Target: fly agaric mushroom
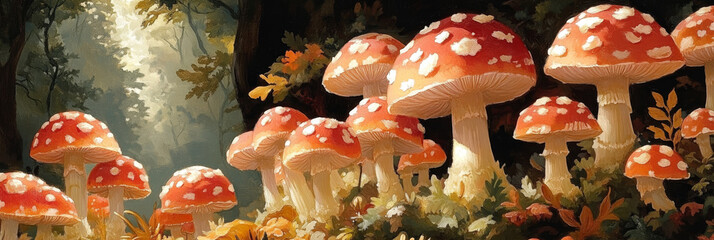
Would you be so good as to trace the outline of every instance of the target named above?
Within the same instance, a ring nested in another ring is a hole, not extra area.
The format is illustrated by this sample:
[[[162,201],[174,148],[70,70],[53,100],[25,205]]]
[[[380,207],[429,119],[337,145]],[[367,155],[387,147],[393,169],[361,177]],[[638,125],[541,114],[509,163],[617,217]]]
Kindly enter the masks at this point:
[[[92,194],[88,196],[88,218],[90,223],[96,223],[105,219],[109,217],[110,208],[109,207],[109,200],[96,194]],[[89,225],[93,227],[95,226]]]
[[[48,185],[42,180],[32,175],[26,174],[22,172],[11,172],[9,173],[0,173],[0,219],[2,223],[0,227],[0,239],[7,240],[17,240],[17,232],[19,224],[32,225],[37,225],[38,227],[36,239],[51,239],[52,235],[51,230],[51,225],[69,225],[80,222],[73,201],[58,189]]]
[[[705,163],[713,154],[711,144],[710,137],[714,132],[714,110],[704,108],[700,108],[691,112],[682,122],[682,137],[689,139],[690,138],[695,138],[700,150],[700,151]]]
[[[387,84],[387,74],[399,52],[398,50],[405,46],[402,43],[387,34],[367,33],[356,37],[346,43],[333,59],[330,64],[326,67],[323,79],[323,85],[328,92],[342,96],[356,96],[363,95],[364,97],[381,96],[386,94]]]
[[[210,230],[209,221],[211,221],[213,213],[229,209],[233,207],[237,204],[234,187],[224,175],[220,169],[215,170],[202,166],[192,166],[175,172],[162,189],[160,196],[162,204],[162,212],[184,214],[192,214],[195,230],[198,235]]]
[[[278,209],[283,203],[282,199],[275,183],[273,169],[274,171],[274,157],[268,156],[258,155],[252,146],[254,131],[249,131],[243,133],[235,138],[234,139],[227,153],[227,160],[230,165],[240,170],[253,170],[258,169],[260,170],[263,184],[263,191],[266,204],[264,209],[271,210]]]
[[[432,140],[428,139],[423,139],[423,151],[418,153],[402,155],[398,165],[398,171],[402,177],[404,187],[406,192],[412,192],[406,188],[413,189],[412,183],[411,181],[413,172],[418,174],[418,182],[417,187],[422,187],[420,186],[428,187],[430,186],[429,169],[440,167],[445,161],[447,157],[446,154],[442,148]]]
[[[338,201],[333,197],[330,176],[332,171],[349,165],[355,162],[361,155],[359,141],[347,124],[328,118],[315,118],[301,124],[289,138],[286,142],[283,157],[283,163],[286,168],[299,172],[309,172],[313,177],[313,190],[315,198],[315,215],[318,220],[325,221],[331,216],[337,215],[339,211]]]
[[[615,5],[597,5],[570,19],[561,29],[548,51],[549,56],[544,67],[545,73],[565,83],[576,84],[591,84],[596,86],[598,94],[597,99],[599,106],[597,119],[603,131],[594,141],[595,163],[599,168],[610,169],[619,167],[626,158],[633,145],[635,138],[630,117],[631,111],[629,85],[650,81],[671,73],[683,66],[684,59],[668,33],[648,14],[642,13],[631,7]]]
[[[183,236],[181,227],[186,223],[190,223],[194,220],[190,214],[181,214],[167,213],[160,210],[162,209],[157,209],[154,211],[154,215],[156,218],[158,223],[166,229],[170,231],[172,237],[177,238]]]
[[[120,156],[116,160],[97,164],[90,173],[87,182],[87,188],[90,193],[95,193],[103,197],[107,197],[109,201],[110,211],[110,215],[107,224],[107,239],[116,239],[122,236],[126,227],[124,221],[118,216],[122,216],[124,212],[124,200],[143,199],[151,193],[148,176],[142,164],[127,156]]]
[[[566,158],[568,154],[567,142],[577,141],[597,137],[602,131],[597,121],[585,104],[572,100],[567,97],[560,97],[541,97],[532,105],[522,111],[515,128],[514,138],[530,142],[545,143],[545,148],[542,154],[545,158],[545,175],[544,182],[555,194],[560,193],[569,198],[576,197],[580,192],[579,188],[571,183],[571,175],[568,170]]]
[[[105,124],[88,114],[72,111],[54,114],[38,131],[33,140],[30,152],[30,156],[39,162],[48,163],[64,163],[65,188],[68,196],[73,199],[77,207],[77,211],[81,224],[64,228],[68,235],[84,237],[88,236],[90,230],[86,219],[87,215],[87,199],[85,163],[98,163],[111,161],[122,155],[121,151],[113,135]]]
[[[654,209],[665,211],[676,209],[674,202],[667,198],[663,184],[663,180],[677,180],[690,178],[687,171],[688,165],[683,161],[682,157],[669,146],[661,145],[646,145],[639,148],[631,154],[627,161],[624,176],[635,179],[637,183],[637,188],[640,193],[642,200],[647,204],[651,204]]]
[[[704,66],[706,78],[706,108],[710,109],[714,109],[714,40],[713,36],[714,12],[712,12],[712,6],[703,7],[680,22],[672,32],[672,37],[679,48],[686,61],[686,65],[691,66]]]
[[[371,156],[375,163],[375,169],[377,177],[377,186],[381,197],[391,198],[391,196],[395,196],[399,199],[404,199],[404,192],[394,168],[393,156],[398,155],[414,153],[422,151],[422,145],[424,129],[417,118],[399,115],[388,114],[386,97],[376,97],[366,98],[360,101],[360,104],[350,111],[350,115],[346,121],[354,131],[359,139],[362,146],[362,151],[365,156]]]
[[[528,50],[516,33],[506,26],[494,20],[493,16],[458,13],[448,18],[433,23],[423,29],[401,52],[390,73],[388,95],[390,113],[421,118],[434,118],[452,115],[454,147],[453,162],[449,170],[449,176],[445,183],[446,194],[456,193],[469,200],[478,197],[477,202],[482,201],[486,196],[484,189],[485,183],[496,174],[503,180],[503,184],[510,187],[503,171],[494,159],[491,149],[488,131],[486,105],[508,101],[523,94],[536,83],[536,74],[532,58]]]

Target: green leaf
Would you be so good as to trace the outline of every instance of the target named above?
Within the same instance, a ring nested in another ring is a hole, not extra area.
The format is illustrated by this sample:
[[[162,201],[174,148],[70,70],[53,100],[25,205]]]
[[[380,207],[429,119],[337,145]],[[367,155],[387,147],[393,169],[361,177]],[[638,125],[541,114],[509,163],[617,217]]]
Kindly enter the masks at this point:
[[[280,39],[283,43],[287,45],[290,49],[298,51],[302,51],[305,49],[305,45],[308,43],[307,38],[303,38],[296,34],[286,31],[285,30],[284,35],[284,37]]]

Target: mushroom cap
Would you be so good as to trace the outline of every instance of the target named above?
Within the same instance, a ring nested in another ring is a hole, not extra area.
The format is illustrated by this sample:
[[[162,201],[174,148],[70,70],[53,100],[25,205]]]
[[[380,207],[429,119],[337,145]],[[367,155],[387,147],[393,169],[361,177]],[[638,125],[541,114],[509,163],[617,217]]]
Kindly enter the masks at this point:
[[[231,145],[226,153],[227,161],[230,165],[240,170],[256,170],[259,166],[259,162],[257,161],[259,158],[252,145],[253,141],[254,131],[247,131],[234,138]]]
[[[119,156],[116,160],[97,164],[89,174],[88,178],[87,189],[90,193],[95,193],[103,197],[107,197],[110,189],[119,187],[124,189],[124,200],[137,199],[142,199],[149,195],[151,191],[149,184],[149,179],[146,171],[141,163],[127,156]]]
[[[191,221],[192,222],[188,222],[181,225],[181,232],[186,233],[195,233],[195,227],[193,222]]]
[[[360,141],[346,123],[329,118],[315,118],[301,124],[290,136],[286,142],[283,157],[283,164],[288,168],[301,172],[309,172],[313,175],[323,171],[328,171],[341,168],[356,162],[361,155]]]
[[[681,156],[670,147],[665,145],[646,145],[639,148],[632,153],[628,159],[626,164],[625,175],[630,178],[641,177],[650,177],[660,179],[673,179],[671,180],[685,179],[689,178],[689,174],[687,171],[688,166],[684,161]]]
[[[162,225],[163,226],[169,227],[176,226],[181,226],[185,223],[192,222],[193,218],[191,214],[181,214],[164,212],[160,209],[156,209],[154,212],[154,216],[156,217],[158,223]]]
[[[100,196],[97,194],[92,194],[88,196],[88,215],[93,216],[97,218],[105,218],[109,217],[110,214],[109,201],[107,198]]]
[[[295,130],[299,124],[308,120],[307,116],[298,110],[287,107],[278,106],[265,111],[256,124],[253,131],[253,146],[259,155],[270,156],[278,154],[284,148],[284,142],[288,137],[291,131]]]
[[[418,153],[402,155],[399,162],[397,171],[401,174],[402,173],[410,173],[416,170],[421,169],[427,169],[440,167],[445,161],[447,157],[445,152],[440,145],[436,144],[433,140],[427,139],[423,139],[423,151]]]
[[[525,141],[543,143],[549,138],[553,137],[558,138],[563,138],[567,141],[577,141],[597,137],[602,131],[596,119],[585,104],[570,99],[564,96],[558,97],[542,97],[536,100],[536,102],[522,111],[516,125],[513,138]]]
[[[323,79],[323,85],[328,92],[342,96],[358,96],[363,94],[363,86],[373,84],[379,84],[381,93],[386,93],[387,89],[387,81],[386,76],[396,58],[399,54],[398,50],[404,47],[403,44],[389,35],[376,33],[368,33],[356,37],[347,42],[332,60],[330,64],[326,67]]]
[[[604,4],[591,7],[577,16],[569,19],[559,32],[548,51],[549,56],[544,67],[545,73],[565,83],[584,84],[593,84],[604,79],[615,77],[622,81],[629,81],[630,84],[646,82],[671,73],[683,66],[684,59],[666,30],[659,25],[649,14],[642,13],[632,7]]]
[[[362,147],[362,151],[365,156],[371,156],[375,144],[379,144],[382,140],[388,140],[392,142],[395,155],[415,153],[422,151],[422,145],[424,129],[417,118],[400,115],[393,115],[388,112],[386,98],[385,96],[365,98],[361,100],[358,106],[350,111],[346,122],[354,131],[359,139]]]
[[[494,20],[493,16],[459,13],[433,23],[424,29],[409,43],[401,51],[388,75],[389,85],[388,90],[389,112],[393,114],[406,115],[421,118],[432,118],[450,115],[452,99],[471,93],[481,93],[486,104],[498,103],[510,100],[523,94],[536,84],[536,74],[531,54],[516,33],[506,26]]]
[[[685,59],[688,66],[701,66],[708,62],[714,60],[714,29],[714,14],[711,6],[701,8],[680,22],[672,32],[672,37]]]
[[[29,225],[36,225],[40,224],[51,225],[69,225],[77,223],[79,220],[73,201],[58,189],[48,185],[42,180],[32,175],[21,172],[11,172],[9,173],[0,173],[0,219],[10,219],[15,220],[22,224]]]
[[[226,210],[234,207],[237,203],[234,187],[224,175],[220,169],[212,169],[202,166],[192,166],[175,172],[162,189],[160,196],[162,204],[161,210],[168,213],[181,213],[185,214],[200,213],[211,213]]]
[[[110,161],[115,159],[121,155],[121,150],[113,135],[104,123],[96,119],[91,115],[75,111],[70,111],[54,114],[47,123],[46,121],[38,131],[33,140],[30,152],[30,156],[39,162],[48,163],[58,163],[63,161],[63,157],[66,152],[79,152],[83,153],[85,162],[90,163],[98,163]]]
[[[705,108],[698,108],[690,113],[682,122],[682,137],[687,138],[694,138],[700,135],[710,135],[714,134],[714,110],[710,110]]]

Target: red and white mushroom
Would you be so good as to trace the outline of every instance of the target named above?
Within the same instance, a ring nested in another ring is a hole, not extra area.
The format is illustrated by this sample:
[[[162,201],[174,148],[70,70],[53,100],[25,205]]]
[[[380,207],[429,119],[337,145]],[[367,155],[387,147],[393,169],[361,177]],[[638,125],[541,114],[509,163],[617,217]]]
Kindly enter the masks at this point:
[[[124,209],[124,200],[142,199],[149,195],[151,191],[149,184],[149,178],[146,171],[141,163],[127,156],[120,156],[116,160],[97,164],[90,173],[87,182],[87,188],[90,193],[95,193],[103,197],[107,197],[109,201],[110,211],[110,216],[107,225],[107,239],[115,239],[124,235],[125,223],[119,216],[123,215]]]
[[[78,224],[72,227],[66,227],[65,232],[82,237],[87,237],[90,231],[86,218],[87,214],[87,200],[85,163],[100,163],[114,160],[121,155],[121,151],[116,140],[105,124],[88,114],[74,111],[55,114],[46,122],[42,125],[33,139],[30,151],[30,156],[39,162],[48,163],[62,163],[64,166],[65,188],[68,196],[73,199],[77,206],[77,212],[82,224]]]
[[[714,26],[714,13],[712,5],[701,8],[686,18],[676,26],[671,35],[685,59],[687,66],[704,66],[706,78],[706,108],[714,110]]]
[[[193,217],[189,214],[179,214],[163,212],[161,209],[156,209],[152,217],[155,217],[157,222],[163,226],[170,231],[172,237],[177,238],[182,237],[186,237],[182,233],[182,225],[193,222]]]
[[[632,111],[630,102],[629,85],[646,82],[671,73],[683,66],[684,59],[668,33],[648,14],[642,13],[631,7],[615,5],[597,5],[570,19],[561,29],[548,51],[548,56],[544,69],[545,73],[565,83],[595,85],[598,92],[597,98],[599,106],[597,119],[603,131],[595,140],[594,146],[596,167],[608,169],[620,167],[631,150],[635,140],[630,115]]]
[[[640,193],[642,200],[647,204],[651,204],[655,210],[667,211],[676,209],[674,202],[667,198],[663,184],[663,180],[677,180],[686,179],[690,176],[687,170],[688,166],[684,161],[681,156],[670,147],[663,145],[646,145],[639,148],[631,154],[627,161],[624,175],[637,181],[637,188]]]
[[[449,170],[449,176],[445,183],[445,190],[447,194],[455,193],[467,199],[483,200],[486,196],[484,189],[485,182],[493,177],[495,172],[503,181],[504,185],[510,187],[503,171],[495,160],[491,151],[487,122],[486,105],[508,101],[523,94],[536,84],[536,74],[531,54],[516,33],[506,26],[496,21],[491,15],[457,13],[447,18],[433,23],[426,27],[409,43],[405,47],[397,58],[388,78],[390,82],[388,90],[389,113],[410,116],[426,119],[452,115],[454,145],[453,152],[453,162]]]
[[[569,198],[573,198],[580,194],[580,189],[571,183],[571,175],[568,169],[566,158],[569,152],[567,142],[579,141],[596,137],[602,131],[597,121],[585,104],[573,100],[564,96],[559,97],[543,97],[538,99],[530,106],[522,111],[515,128],[514,138],[530,142],[545,143],[545,148],[542,154],[545,158],[545,175],[544,182],[555,194],[560,193]]]
[[[220,169],[216,170],[201,166],[193,166],[175,172],[173,175],[162,188],[160,195],[162,205],[161,210],[168,213],[190,214],[192,215],[196,232],[199,235],[210,230],[209,222],[212,221],[212,217],[213,213],[218,212],[232,208],[237,204],[234,187],[224,175]]]
[[[51,225],[69,225],[78,223],[79,219],[73,201],[58,189],[48,185],[42,180],[32,175],[26,174],[22,172],[11,172],[9,173],[0,173],[0,219],[2,223],[0,227],[0,239],[7,240],[17,240],[18,224],[33,225],[37,225],[38,227],[36,239],[52,239]]]
[[[713,154],[710,137],[714,132],[714,110],[704,108],[700,108],[691,112],[682,122],[682,137],[687,138],[685,139],[695,138],[700,150],[704,162],[706,162]]]
[[[402,178],[402,183],[406,192],[409,193],[413,192],[414,187],[412,184],[412,175],[417,172],[418,176],[418,181],[417,188],[422,186],[426,187],[430,187],[429,169],[439,167],[444,164],[447,157],[446,154],[442,148],[432,140],[428,139],[423,139],[423,151],[418,153],[401,155],[397,170]]]
[[[377,177],[377,186],[381,197],[388,197],[395,196],[399,199],[403,199],[405,195],[394,167],[393,156],[398,155],[416,153],[422,151],[422,145],[424,129],[417,118],[400,115],[395,115],[388,113],[386,97],[382,97],[363,98],[360,104],[350,111],[350,115],[346,121],[354,131],[359,139],[362,146],[362,151],[365,156],[371,156],[375,163],[375,169]]]
[[[318,220],[325,221],[331,216],[339,214],[339,203],[332,193],[330,175],[332,171],[352,164],[360,157],[360,142],[346,123],[328,118],[315,118],[300,125],[285,143],[285,150],[283,154],[283,163],[286,168],[299,172],[309,172],[313,177],[313,190],[315,198],[315,215]]]
[[[280,208],[283,204],[282,198],[275,183],[274,174],[274,167],[275,157],[271,156],[257,154],[252,145],[254,132],[252,131],[242,133],[234,139],[227,153],[227,160],[230,165],[240,170],[259,170],[261,173],[265,203],[265,209],[270,210],[275,210]]]
[[[109,207],[109,200],[96,194],[92,194],[88,196],[88,217],[90,224],[99,222],[104,220],[109,217],[110,208]],[[94,226],[89,225],[93,228]]]

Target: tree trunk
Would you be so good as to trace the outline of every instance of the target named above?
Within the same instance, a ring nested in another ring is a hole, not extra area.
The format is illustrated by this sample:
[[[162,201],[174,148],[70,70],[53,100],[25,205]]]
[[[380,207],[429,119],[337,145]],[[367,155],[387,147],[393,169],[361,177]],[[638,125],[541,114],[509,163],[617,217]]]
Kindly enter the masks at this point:
[[[262,1],[239,0],[239,5],[240,13],[238,21],[238,25],[234,43],[233,70],[236,92],[236,98],[240,107],[245,126],[252,126],[260,115],[257,113],[261,110],[257,105],[255,101],[248,96],[248,92],[252,90],[257,85],[258,69],[265,69],[254,66],[253,62],[258,46],[259,33],[262,11]]]

